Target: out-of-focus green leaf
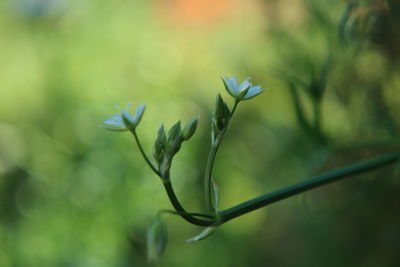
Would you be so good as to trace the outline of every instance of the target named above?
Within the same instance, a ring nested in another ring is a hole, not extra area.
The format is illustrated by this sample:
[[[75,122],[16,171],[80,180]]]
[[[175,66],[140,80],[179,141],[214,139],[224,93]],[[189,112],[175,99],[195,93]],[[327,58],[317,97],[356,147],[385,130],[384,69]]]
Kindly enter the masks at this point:
[[[167,228],[164,221],[162,220],[161,216],[157,216],[157,217],[149,228],[147,234],[147,253],[148,261],[151,262],[157,262],[160,258],[164,252],[167,245],[168,237],[167,232]]]

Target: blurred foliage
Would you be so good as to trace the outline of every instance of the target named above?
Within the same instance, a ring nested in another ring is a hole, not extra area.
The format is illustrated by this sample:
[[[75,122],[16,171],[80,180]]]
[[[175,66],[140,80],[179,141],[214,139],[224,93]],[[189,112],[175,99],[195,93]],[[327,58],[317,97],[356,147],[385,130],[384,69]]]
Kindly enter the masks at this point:
[[[172,179],[182,201],[191,210],[201,209],[202,170],[206,162],[209,140],[210,115],[216,93],[224,91],[219,77],[236,73],[241,79],[250,76],[269,90],[249,104],[241,106],[218,156],[215,173],[221,192],[221,207],[228,207],[260,194],[303,179],[311,174],[331,169],[397,148],[399,142],[400,76],[399,55],[400,5],[397,0],[332,1],[320,0],[145,1],[7,0],[0,3],[0,209],[0,266],[146,266],[146,230],[159,208],[170,207],[158,179],[147,169],[129,135],[114,135],[97,127],[98,123],[113,111],[113,104],[146,103],[147,109],[138,131],[149,151],[162,120],[168,127],[179,118],[186,122],[200,113],[199,132],[183,147],[174,164]],[[388,167],[286,200],[228,223],[209,239],[195,244],[183,242],[199,231],[177,218],[167,218],[170,242],[160,266],[397,266],[400,231],[398,168]]]

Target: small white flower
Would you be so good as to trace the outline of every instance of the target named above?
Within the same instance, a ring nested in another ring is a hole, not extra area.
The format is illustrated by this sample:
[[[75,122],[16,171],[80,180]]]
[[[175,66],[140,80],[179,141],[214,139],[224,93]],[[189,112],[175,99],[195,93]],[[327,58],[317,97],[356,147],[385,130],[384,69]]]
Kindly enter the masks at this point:
[[[143,115],[145,109],[145,105],[144,104],[140,104],[137,108],[135,113],[133,116],[128,112],[129,103],[126,109],[121,109],[120,107],[120,114],[116,114],[104,120],[99,126],[112,131],[117,131],[121,132],[123,131],[134,130],[140,122],[141,119]]]
[[[239,86],[239,84],[235,76],[231,78],[224,76],[222,78],[225,88],[230,95],[238,101],[251,99],[252,98],[258,95],[264,91],[264,90],[265,89],[258,85],[257,86],[253,86],[248,80],[250,78],[246,78]]]

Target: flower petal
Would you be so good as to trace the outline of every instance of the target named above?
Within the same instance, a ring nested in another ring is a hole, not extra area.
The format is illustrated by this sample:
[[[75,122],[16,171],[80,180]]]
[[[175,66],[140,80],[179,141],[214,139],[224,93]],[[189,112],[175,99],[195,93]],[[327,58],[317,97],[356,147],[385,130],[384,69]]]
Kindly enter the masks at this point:
[[[239,87],[238,91],[241,92],[249,87],[253,86],[252,85],[246,78],[241,84]]]
[[[243,100],[247,100],[252,98],[262,93],[265,90],[260,86],[253,86],[255,87],[251,87],[247,93],[242,99]]]
[[[136,126],[138,125],[142,117],[145,110],[145,106],[144,104],[140,104],[137,108],[135,112],[135,114],[133,118],[133,120]]]
[[[121,127],[109,125],[104,124],[102,125],[97,125],[100,127],[104,128],[108,130],[120,132],[127,131],[127,128],[125,127]]]
[[[232,76],[232,78],[231,78],[224,76],[222,78],[225,88],[227,91],[232,97],[236,97],[239,93],[240,92],[239,89],[238,83],[235,77],[236,76]]]
[[[117,121],[118,120],[113,119],[113,117],[105,119],[102,123],[106,125],[117,127],[125,127],[125,126],[121,120]]]
[[[122,119],[120,115],[118,114],[116,114],[114,115],[107,119],[109,119],[117,122],[121,122],[122,124]]]

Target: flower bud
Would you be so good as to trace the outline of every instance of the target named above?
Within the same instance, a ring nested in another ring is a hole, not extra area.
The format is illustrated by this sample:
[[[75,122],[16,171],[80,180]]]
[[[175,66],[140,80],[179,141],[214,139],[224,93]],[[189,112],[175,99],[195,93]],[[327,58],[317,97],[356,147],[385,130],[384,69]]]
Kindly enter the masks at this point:
[[[215,124],[218,131],[222,131],[225,130],[225,129],[228,124],[230,117],[230,111],[226,104],[223,100],[220,94],[218,94],[216,100],[216,105],[213,117],[215,120]]]
[[[183,140],[188,140],[192,137],[196,130],[198,123],[199,117],[197,117],[193,119],[184,127],[182,135]]]
[[[163,125],[162,124],[158,132],[157,138],[155,141],[153,148],[153,156],[158,165],[159,167],[163,159],[165,146],[166,144],[166,136]]]
[[[179,151],[181,144],[183,140],[182,138],[181,123],[179,120],[175,125],[172,126],[168,133],[167,141],[166,142],[165,152],[167,157],[172,159],[173,156]]]

